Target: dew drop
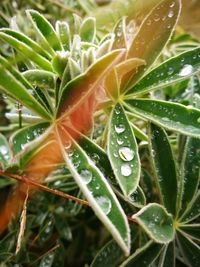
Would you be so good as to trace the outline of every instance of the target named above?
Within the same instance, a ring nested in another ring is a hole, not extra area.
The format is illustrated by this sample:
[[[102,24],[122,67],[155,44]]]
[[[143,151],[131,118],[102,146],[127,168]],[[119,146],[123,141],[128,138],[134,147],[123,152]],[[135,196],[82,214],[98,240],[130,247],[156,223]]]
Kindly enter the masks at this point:
[[[2,155],[6,155],[8,152],[7,147],[3,145],[1,145],[0,148],[0,152]]]
[[[169,13],[168,12],[168,17],[171,18],[174,16],[174,13],[171,9]]]
[[[87,184],[91,182],[92,178],[92,174],[89,170],[85,169],[83,169],[80,171],[80,175],[84,183]]]
[[[123,147],[119,149],[119,154],[122,160],[126,161],[130,161],[133,160],[134,156],[134,151],[128,147]]]
[[[179,76],[186,76],[192,73],[193,69],[194,68],[190,65],[186,64],[182,69],[179,74]]]
[[[117,144],[119,145],[121,145],[125,142],[121,139],[117,139]]]
[[[132,172],[131,168],[129,164],[123,164],[121,167],[121,174],[126,177],[130,176]]]
[[[111,200],[106,196],[98,196],[94,198],[96,199],[96,201],[106,215],[108,215],[110,213],[112,206]]]
[[[122,133],[125,131],[125,126],[122,124],[118,124],[120,125],[115,125],[115,129],[116,133],[119,133],[117,134]]]

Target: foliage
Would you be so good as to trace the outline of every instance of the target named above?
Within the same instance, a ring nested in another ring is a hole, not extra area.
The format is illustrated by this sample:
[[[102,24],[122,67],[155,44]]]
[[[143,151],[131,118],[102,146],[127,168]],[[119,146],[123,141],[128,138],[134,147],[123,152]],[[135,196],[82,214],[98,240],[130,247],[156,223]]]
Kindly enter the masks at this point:
[[[200,84],[198,75],[200,68],[200,48],[198,40],[188,34],[180,35],[175,32],[181,9],[181,1],[176,0],[150,1],[145,10],[151,10],[138,27],[133,21],[138,5],[131,15],[125,6],[119,13],[122,2],[116,2],[116,24],[109,33],[109,27],[102,30],[102,23],[97,6],[85,1],[93,9],[96,17],[87,16],[83,18],[77,15],[71,16],[68,21],[57,20],[54,27],[42,14],[32,8],[25,11],[27,24],[18,27],[17,20],[14,27],[0,28],[0,36],[2,44],[0,58],[0,86],[3,107],[1,111],[5,122],[1,127],[0,142],[0,186],[1,194],[0,229],[2,236],[0,243],[0,261],[2,266],[81,266],[88,264],[93,267],[102,266],[191,266],[200,266],[199,235],[200,195],[199,191],[200,141]],[[17,215],[22,209],[20,227],[17,219],[10,221],[13,214]],[[84,10],[83,15],[92,11],[79,6],[78,10]],[[113,4],[102,8],[109,13]],[[129,18],[121,17],[121,12],[127,14]],[[13,194],[6,194],[13,187]],[[53,193],[39,191],[39,188]],[[50,9],[46,14],[53,14]],[[67,198],[59,198],[56,194]]]

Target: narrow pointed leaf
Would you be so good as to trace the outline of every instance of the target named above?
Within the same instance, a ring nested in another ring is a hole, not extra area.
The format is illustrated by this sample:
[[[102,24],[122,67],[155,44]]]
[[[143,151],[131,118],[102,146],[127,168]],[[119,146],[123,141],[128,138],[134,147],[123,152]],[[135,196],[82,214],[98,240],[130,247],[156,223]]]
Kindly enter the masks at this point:
[[[163,247],[163,245],[154,243],[151,241],[150,241],[142,247],[136,250],[136,252],[130,256],[127,260],[120,265],[120,267],[146,267],[151,265],[157,258],[161,252]]]
[[[126,200],[127,201],[132,204],[134,204],[132,205],[138,208],[142,208],[146,203],[146,198],[144,193],[141,187],[139,186],[138,186],[135,192],[134,192],[130,195],[129,196]]]
[[[188,206],[185,212],[181,217],[181,221],[184,222],[188,222],[192,221],[200,216],[200,191],[198,191],[198,192],[192,201]]]
[[[166,247],[162,254],[161,255],[159,263],[159,266],[157,267],[175,267],[175,249],[174,242],[170,242]]]
[[[135,135],[139,140],[144,141],[148,141],[148,136],[139,128],[134,124],[132,122],[131,125],[133,129]]]
[[[52,72],[41,70],[30,70],[23,72],[23,75],[32,85],[42,87],[40,88],[54,89],[55,87],[56,79],[56,75]]]
[[[199,267],[200,265],[200,247],[195,243],[189,239],[185,236],[179,233],[178,234],[178,243],[182,253],[184,260],[188,266],[197,267]]]
[[[15,99],[16,99],[25,106],[29,108],[34,112],[38,114],[42,117],[46,119],[50,119],[50,115],[49,114],[44,108],[28,91],[24,86],[24,85],[17,81],[15,77],[10,73],[2,66],[0,66],[0,85],[3,89],[4,91],[10,95]]]
[[[139,79],[143,74],[154,62],[158,57],[168,41],[172,34],[177,22],[180,12],[180,8],[181,4],[179,0],[164,0],[155,7],[149,14],[143,22],[137,34],[132,43],[127,55],[127,58],[140,58],[146,61],[146,67],[141,67],[137,74],[133,78],[129,83],[129,87]]]
[[[38,54],[39,54],[47,59],[51,59],[51,56],[45,51],[44,51],[42,47],[41,47],[34,41],[22,33],[18,31],[13,30],[8,28],[2,28],[0,31],[1,32],[5,33],[7,35],[12,37],[20,42],[24,43],[26,45],[32,49],[32,50]]]
[[[152,203],[153,204],[149,204],[143,208],[137,213],[132,216],[137,222],[144,230],[149,236],[153,240],[158,243],[169,243],[174,237],[173,220],[172,215],[168,213],[164,207],[158,204]]]
[[[0,166],[1,168],[5,168],[8,164],[11,158],[11,155],[9,146],[7,141],[5,137],[0,133]]]
[[[107,76],[104,83],[104,87],[107,94],[109,98],[118,100],[120,94],[119,93],[119,82],[117,74],[115,67],[114,69],[110,71],[110,72]]]
[[[173,58],[171,58],[157,67],[151,71],[143,78],[132,88],[130,89],[129,94],[135,95],[148,92],[159,88],[163,88],[172,84],[178,82],[191,76],[200,71],[200,47],[193,50],[188,51]]]
[[[124,195],[129,195],[135,191],[138,185],[140,176],[140,162],[138,152],[137,143],[133,131],[125,114],[123,107],[118,103],[113,110],[112,115],[111,113],[111,118],[108,136],[108,153],[112,168],[115,174],[117,180]]]
[[[63,155],[69,169],[80,188],[83,193],[89,202],[92,208],[97,216],[102,222],[125,253],[127,255],[129,254],[130,244],[130,236],[128,223],[125,215],[116,197],[107,181],[103,175],[100,171],[94,164],[87,155],[82,149],[75,141],[71,140],[72,146],[67,150],[64,146],[66,145],[61,144]]]
[[[15,134],[11,136],[10,142],[12,149],[14,155],[15,155],[23,150],[26,144],[27,144],[35,139],[36,139],[46,130],[49,125],[49,123],[42,122],[42,123],[37,124],[23,128],[14,133]]]
[[[106,76],[109,70],[119,61],[121,57],[125,50],[116,50],[106,55],[100,59],[93,65],[86,72],[67,84],[63,89],[60,95],[60,102],[58,107],[57,116],[60,116],[62,112],[68,113],[74,111],[78,105],[84,101],[93,91],[99,87],[103,80]]]
[[[34,10],[27,10],[26,12],[27,14],[31,20],[36,30],[46,41],[49,45],[54,51],[58,51],[62,50],[62,47],[59,39],[52,25],[38,12]]]
[[[185,224],[187,225],[182,225],[180,226],[180,230],[182,231],[191,238],[197,241],[200,241],[200,224],[187,224],[189,225]]]
[[[108,242],[98,253],[95,257],[90,267],[102,267],[102,264],[107,267],[114,267],[118,266],[119,263],[121,258],[123,258],[123,253],[119,246],[117,245],[115,241],[111,240],[113,241]]]
[[[188,138],[186,144],[184,153],[183,158],[182,170],[181,174],[183,191],[182,194],[181,202],[182,208],[182,212],[185,210],[193,198],[198,188],[200,176],[200,152],[199,154],[200,148],[200,139],[192,138]]]
[[[127,19],[124,15],[117,23],[115,26],[114,30],[113,31],[115,35],[115,38],[112,49],[127,48],[126,37],[126,19]]]
[[[56,30],[59,35],[60,39],[60,40],[65,51],[70,51],[71,47],[71,35],[69,25],[67,22],[59,21],[56,24]]]
[[[130,110],[143,118],[147,119],[167,129],[176,131],[189,136],[200,137],[200,124],[199,120],[200,116],[200,110],[195,108],[189,107],[184,106],[180,104],[169,102],[157,100],[143,99],[135,99],[133,100],[126,100],[127,106]]]
[[[6,33],[0,31],[0,38],[4,40],[4,41],[8,43],[14,48],[18,51],[27,59],[28,59],[33,62],[38,66],[45,70],[50,71],[52,70],[51,63],[46,59],[42,56],[40,55],[36,52],[29,46],[25,43],[22,42]]]
[[[82,41],[89,42],[93,42],[96,36],[96,22],[95,18],[91,17],[89,17],[84,20],[83,21],[80,28],[80,36]]]
[[[156,173],[156,182],[160,193],[160,197],[162,202],[168,211],[174,215],[176,214],[176,207],[178,186],[177,175],[175,164],[175,162],[172,151],[166,132],[161,128],[151,123],[149,130],[150,150],[152,158],[152,162]]]

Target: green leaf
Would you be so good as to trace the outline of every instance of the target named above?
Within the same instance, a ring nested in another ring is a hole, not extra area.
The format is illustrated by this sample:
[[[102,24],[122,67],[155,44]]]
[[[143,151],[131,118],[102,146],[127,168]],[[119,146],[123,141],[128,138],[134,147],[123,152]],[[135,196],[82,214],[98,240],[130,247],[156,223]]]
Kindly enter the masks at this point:
[[[175,267],[175,249],[174,242],[170,242],[165,248],[161,255],[159,262],[159,267]]]
[[[146,198],[144,193],[141,187],[139,185],[136,190],[130,195],[126,198],[124,199],[128,202],[132,204],[133,204],[133,206],[140,208],[142,208],[146,203]]]
[[[114,108],[112,113],[111,118],[108,136],[108,153],[109,159],[111,163],[112,168],[117,180],[124,195],[129,195],[135,191],[138,185],[140,176],[140,162],[138,152],[137,143],[132,129],[126,116],[122,106],[118,103]]]
[[[8,164],[11,158],[11,155],[9,146],[7,141],[5,137],[0,133],[0,166],[1,168],[5,168]]]
[[[51,48],[50,51],[53,48],[54,51],[60,51],[62,50],[62,46],[58,37],[52,25],[46,20],[44,16],[43,16],[38,12],[34,10],[27,10],[26,13],[30,19],[36,31],[42,38],[42,39],[46,41],[45,43]]]
[[[81,25],[80,30],[80,36],[82,41],[87,42],[94,42],[96,35],[96,21],[94,17],[89,17],[85,19],[84,19]]]
[[[49,114],[45,109],[29,92],[20,81],[19,81],[9,72],[2,66],[0,66],[0,85],[5,92],[6,93],[7,93],[15,99],[16,99],[25,106],[29,108],[34,112],[46,119],[50,119],[51,118]]]
[[[63,47],[65,51],[70,51],[71,47],[71,36],[69,24],[66,22],[61,21],[57,21],[56,24],[56,28],[57,34],[58,34]]]
[[[151,124],[149,128],[150,151],[151,153],[152,161],[155,171],[156,177],[156,181],[160,194],[160,198],[162,202],[166,208],[168,212],[172,213],[174,216],[176,213],[176,207],[178,187],[176,167],[175,166],[175,162],[172,151],[166,132],[161,128],[153,124]]]
[[[112,47],[113,51],[114,49],[127,48],[126,37],[126,19],[127,19],[124,15],[117,23],[115,26],[113,31],[115,35],[115,39]]]
[[[144,230],[149,236],[153,240],[158,243],[169,243],[174,237],[173,220],[172,215],[168,213],[164,207],[160,205],[155,203],[151,203],[144,207],[137,213],[132,216],[132,218],[136,220],[137,222]]]
[[[193,49],[184,53],[168,60],[152,70],[134,86],[130,89],[129,94],[134,95],[148,92],[155,89],[162,88],[171,84],[176,83],[191,76],[200,71],[200,47]]]
[[[133,129],[133,131],[135,135],[139,140],[144,141],[148,141],[148,136],[138,127],[134,124],[132,123],[130,123]]]
[[[87,70],[87,72],[79,76],[75,79],[69,82],[62,90],[60,94],[60,100],[57,112],[57,116],[60,116],[63,112],[66,114],[75,110],[77,106],[84,102],[88,96],[90,96],[93,91],[97,89],[100,84],[107,74],[110,69],[119,61],[121,57],[125,50],[116,50],[101,58]]]
[[[96,215],[102,222],[125,253],[127,255],[129,254],[130,246],[130,236],[128,222],[126,217],[116,197],[107,181],[103,175],[100,171],[94,164],[87,155],[77,143],[68,136],[65,136],[65,138],[61,137],[65,140],[62,144],[60,137],[58,137],[63,155],[69,169],[78,185],[85,196],[89,202]],[[69,144],[65,145],[67,138],[71,143],[71,147]]]
[[[147,119],[167,129],[177,131],[183,134],[192,136],[196,137],[200,137],[200,120],[199,122],[200,114],[200,110],[191,107],[187,107],[180,104],[165,101],[145,99],[135,99],[133,100],[126,100],[125,104],[128,109],[145,119]]]
[[[189,224],[187,225],[180,225],[179,229],[186,235],[191,239],[193,239],[197,241],[200,241],[200,224]]]
[[[200,216],[200,191],[198,191],[198,193],[194,196],[193,200],[192,200],[183,214],[179,219],[179,221],[183,222],[186,223],[184,222],[189,222],[195,219]]]
[[[28,46],[31,49],[38,54],[47,59],[51,59],[51,56],[44,50],[34,41],[22,33],[18,31],[13,30],[8,28],[2,28],[0,31],[0,32],[4,33],[8,36],[13,37],[13,39],[17,40],[21,43]]]
[[[12,149],[14,155],[15,155],[25,149],[25,145],[26,145],[30,142],[36,139],[49,127],[49,123],[45,122],[44,122],[37,124],[23,128],[14,133],[15,134],[11,136],[10,142]]]
[[[56,79],[56,75],[52,72],[47,71],[43,70],[38,70],[34,69],[36,70],[30,70],[23,72],[23,75],[32,85],[42,87],[40,88],[50,89],[54,89],[55,87]]]
[[[91,267],[102,267],[102,265],[106,266],[107,267],[117,267],[120,261],[123,256],[123,253],[119,246],[117,245],[115,241],[112,240],[109,242],[98,252],[90,266]]]
[[[146,66],[140,68],[135,76],[131,80],[128,85],[129,88],[135,83],[154,62],[158,57],[163,49],[170,38],[176,25],[180,12],[180,8],[181,4],[179,0],[165,0],[160,3],[154,8],[152,10],[143,22],[136,36],[134,37],[133,42],[130,47],[126,58],[140,58],[146,61]]]
[[[185,150],[183,156],[181,172],[182,184],[182,191],[183,189],[181,201],[182,210],[182,214],[193,198],[198,189],[200,174],[199,169],[200,171],[200,152],[199,154],[200,148],[200,139],[190,138],[188,138],[188,139],[185,146]]]
[[[163,245],[154,243],[151,241],[150,241],[142,247],[136,250],[136,252],[130,256],[127,260],[120,265],[120,267],[145,267],[149,266],[154,262],[161,252],[163,247]]]
[[[35,63],[35,64],[43,69],[48,71],[52,71],[52,67],[50,62],[42,56],[33,50],[32,47],[29,46],[25,43],[15,38],[8,34],[3,32],[0,29],[0,38],[4,40],[4,41],[8,43],[14,48],[18,51],[27,59]]]
[[[181,250],[183,258],[184,258],[184,262],[189,266],[195,267],[199,267],[200,265],[200,247],[192,241],[185,236],[179,233],[177,233],[177,237],[179,246]]]

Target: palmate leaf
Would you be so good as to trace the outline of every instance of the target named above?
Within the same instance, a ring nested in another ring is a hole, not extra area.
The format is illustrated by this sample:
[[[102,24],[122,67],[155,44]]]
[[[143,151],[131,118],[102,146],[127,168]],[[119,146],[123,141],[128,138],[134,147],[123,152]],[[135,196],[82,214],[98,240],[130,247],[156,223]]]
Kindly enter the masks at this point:
[[[175,161],[169,141],[167,135],[163,129],[155,125],[151,124],[149,128],[150,151],[151,153],[153,166],[154,166],[156,177],[156,181],[160,194],[159,194],[162,202],[168,211],[174,215],[176,215],[176,207],[178,187],[177,174],[175,165]]]
[[[87,155],[79,145],[67,135],[64,139],[65,141],[63,144],[61,137],[59,135],[58,137],[63,155],[67,165],[69,169],[80,188],[83,193],[89,202],[92,208],[97,216],[103,223],[116,241],[125,253],[127,255],[129,254],[130,246],[130,236],[128,222],[126,217],[116,197],[107,181],[104,176]],[[65,143],[68,138],[71,142],[71,146],[66,147]]]
[[[144,230],[149,236],[153,240],[158,243],[169,243],[172,239],[173,241],[174,235],[173,220],[172,215],[168,213],[164,207],[160,205],[155,203],[151,203],[144,207],[137,213],[132,216],[136,221]]]
[[[199,242],[200,240],[200,224],[184,224],[186,225],[182,225],[178,228],[183,232],[184,232],[184,234],[188,236],[190,239],[194,239],[194,240]]]
[[[1,65],[0,68],[0,85],[3,90],[9,95],[13,97],[13,98],[17,100],[25,106],[29,108],[35,113],[36,113],[42,117],[42,118],[49,119],[51,118],[51,116],[41,104],[29,93],[28,89],[32,89],[30,88],[25,88],[24,84],[23,84],[18,80],[8,71],[7,71],[3,65]]]
[[[43,16],[38,12],[34,10],[27,10],[26,13],[29,18],[31,21],[36,31],[43,40],[49,51],[54,55],[54,51],[60,51],[62,50],[62,46],[60,41],[52,25],[46,20],[44,16]]]
[[[200,137],[200,124],[199,120],[200,116],[200,110],[195,108],[185,106],[180,104],[164,101],[159,100],[143,99],[134,99],[132,100],[127,100],[123,103],[129,110],[138,115],[142,118],[147,119],[167,129],[176,131],[186,135],[193,136],[197,138]]]
[[[130,90],[127,94],[135,95],[145,93],[159,88],[163,88],[171,84],[176,83],[191,76],[200,71],[200,47],[193,49],[184,53],[168,60],[157,67],[151,71],[134,86]]]
[[[179,17],[181,4],[179,0],[164,0],[157,5],[149,14],[143,22],[129,49],[127,54],[127,58],[140,58],[146,61],[146,65],[140,68],[130,81],[128,84],[128,90],[144,73],[154,62],[158,57],[168,41],[171,36],[176,25],[177,21]]]
[[[38,66],[43,69],[48,71],[52,71],[52,67],[50,62],[45,58],[39,54],[31,47],[25,43],[10,35],[2,30],[0,30],[0,38],[2,39],[22,54],[22,56],[29,60],[33,62]],[[31,40],[30,41],[31,43]]]
[[[163,245],[154,243],[151,241],[150,241],[142,247],[136,250],[136,252],[130,256],[127,260],[120,265],[120,267],[143,267],[150,266],[157,258],[161,252],[163,248]]]
[[[8,164],[11,158],[11,154],[9,146],[7,141],[5,137],[0,133],[0,166],[1,168],[5,168]]]
[[[178,244],[182,253],[181,253],[183,257],[185,262],[190,266],[195,267],[199,267],[200,263],[200,247],[195,243],[187,237],[184,235],[180,233],[177,233]]]
[[[140,162],[138,152],[137,143],[133,131],[123,108],[119,103],[114,108],[111,117],[108,136],[108,153],[109,159],[111,163],[112,168],[117,180],[124,195],[128,196],[135,191],[138,185],[140,176]]]
[[[182,162],[181,174],[182,182],[182,192],[181,205],[182,209],[181,213],[183,213],[195,195],[198,188],[200,176],[200,171],[199,173],[200,167],[200,152],[199,154],[200,146],[200,139],[192,138],[188,138],[187,143],[186,141],[185,149]]]
[[[116,50],[110,53],[109,53],[102,57],[85,72],[87,73],[82,74],[75,79],[69,82],[62,90],[59,97],[60,101],[58,105],[57,116],[59,117],[62,113],[67,114],[73,112],[77,107],[79,105],[84,102],[87,97],[99,87],[110,69],[119,61],[121,57],[124,53],[124,50]]]

